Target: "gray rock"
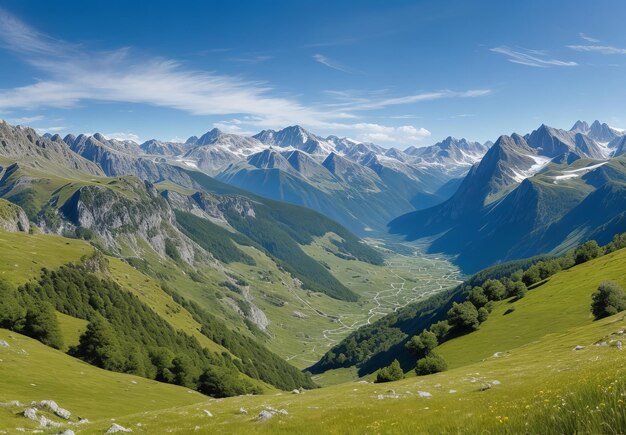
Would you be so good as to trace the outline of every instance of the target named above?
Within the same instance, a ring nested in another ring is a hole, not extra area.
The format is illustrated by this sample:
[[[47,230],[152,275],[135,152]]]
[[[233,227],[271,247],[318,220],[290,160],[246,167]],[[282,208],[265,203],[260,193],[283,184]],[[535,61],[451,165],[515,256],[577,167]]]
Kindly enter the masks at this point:
[[[110,433],[128,432],[132,432],[132,429],[128,428],[126,428],[116,423],[113,423],[106,432],[107,434]]]
[[[256,420],[259,421],[266,421],[271,419],[272,417],[273,419],[274,414],[267,410],[263,410],[257,415]]]
[[[22,208],[10,202],[0,198],[0,229],[10,232],[28,232],[30,228],[30,222],[26,214]],[[2,343],[6,343],[6,341],[0,341]],[[9,346],[3,346],[0,344],[4,348]]]

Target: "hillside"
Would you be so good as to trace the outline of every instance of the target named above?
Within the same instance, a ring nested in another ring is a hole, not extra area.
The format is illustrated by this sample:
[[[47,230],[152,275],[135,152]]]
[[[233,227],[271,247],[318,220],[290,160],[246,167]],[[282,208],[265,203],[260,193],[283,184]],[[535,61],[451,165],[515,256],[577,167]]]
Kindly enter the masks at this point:
[[[502,352],[499,357],[476,355],[445,372],[420,378],[412,377],[389,384],[350,383],[299,394],[286,394],[228,399],[168,409],[158,399],[148,413],[130,415],[133,411],[116,414],[116,422],[137,432],[173,429],[188,431],[273,433],[277,430],[289,433],[311,433],[332,430],[344,433],[360,433],[367,428],[386,433],[435,432],[447,432],[488,430],[494,432],[603,432],[604,423],[620,432],[626,425],[622,411],[624,388],[623,355],[615,346],[626,326],[623,313],[594,322],[581,313],[589,307],[589,297],[595,286],[581,285],[567,301],[575,314],[560,316],[562,306],[551,292],[574,285],[591,270],[601,270],[597,278],[623,278],[623,250],[553,276],[548,283],[531,290],[512,315],[496,316],[499,306],[483,326],[483,339],[493,340],[493,347]],[[529,319],[537,312],[537,304],[547,304],[557,322],[568,318],[546,334],[530,337],[524,342],[511,342],[510,324],[505,327],[507,334],[499,334],[508,316],[518,314]],[[97,433],[107,429],[112,423],[107,419],[116,409],[106,414],[92,402],[71,400],[62,388],[50,397],[69,409],[92,420],[83,429],[84,433]],[[470,334],[450,341],[441,348],[450,356],[467,351],[474,337]],[[8,428],[26,424],[23,417],[16,415],[18,407],[11,407],[3,415],[2,424]],[[34,400],[32,392],[20,393],[10,384],[2,393],[8,399]],[[275,414],[269,421],[254,421],[263,409]],[[29,340],[31,344],[44,352],[66,357]],[[177,401],[176,386],[172,389],[166,400]],[[26,350],[38,358],[33,346]],[[140,400],[134,406],[141,407],[146,401]],[[606,341],[608,346],[593,346]],[[87,367],[89,377],[94,369]],[[582,350],[572,350],[577,346],[583,346]],[[205,409],[214,416],[208,418]],[[112,375],[125,379],[124,375]]]

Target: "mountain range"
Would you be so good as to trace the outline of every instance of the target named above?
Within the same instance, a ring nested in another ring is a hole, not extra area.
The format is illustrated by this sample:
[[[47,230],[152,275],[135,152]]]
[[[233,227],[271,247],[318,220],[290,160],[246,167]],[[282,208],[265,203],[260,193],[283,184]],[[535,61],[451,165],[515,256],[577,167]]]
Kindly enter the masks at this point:
[[[626,229],[624,221],[624,182],[626,178],[626,159],[623,148],[624,132],[596,121],[591,126],[579,120],[570,130],[557,129],[542,125],[536,130],[523,136],[516,134],[501,136],[478,163],[472,167],[459,186],[458,190],[446,201],[433,207],[399,216],[390,223],[391,232],[405,235],[408,239],[429,238],[431,252],[442,252],[455,256],[458,263],[467,271],[475,271],[499,261],[527,257],[541,253],[559,253],[591,237],[605,243],[615,233]]]
[[[165,142],[153,139],[140,144],[133,142],[106,138],[102,135],[67,135],[63,140],[74,152],[88,160],[97,163],[107,176],[132,175],[154,182],[169,180],[180,182],[178,168],[197,169],[219,180],[265,197],[312,208],[339,222],[360,235],[384,232],[388,221],[401,214],[417,208],[424,208],[439,203],[453,193],[460,178],[481,158],[491,145],[449,137],[433,146],[422,148],[410,147],[403,151],[396,148],[387,149],[376,145],[333,136],[323,138],[307,131],[298,125],[278,130],[264,130],[253,136],[232,134],[213,129],[198,137],[193,135],[185,143]],[[48,139],[59,141],[58,135]]]

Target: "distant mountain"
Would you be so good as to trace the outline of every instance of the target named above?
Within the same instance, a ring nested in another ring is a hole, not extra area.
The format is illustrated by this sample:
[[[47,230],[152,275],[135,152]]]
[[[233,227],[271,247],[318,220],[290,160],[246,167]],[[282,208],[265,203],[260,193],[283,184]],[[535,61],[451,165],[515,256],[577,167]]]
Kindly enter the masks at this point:
[[[141,144],[140,147],[143,153],[151,155],[172,156],[177,156],[182,154],[188,150],[189,146],[186,144],[175,142],[165,142],[154,139],[151,139]]]
[[[291,148],[303,151],[310,155],[323,156],[327,155],[335,150],[332,142],[321,138],[307,131],[298,125],[288,127],[278,131],[270,130],[264,130],[253,137],[266,145],[284,148]]]
[[[607,143],[619,137],[624,135],[624,131],[619,129],[614,128],[605,123],[601,123],[597,120],[592,123],[591,126],[586,122],[578,120],[570,130],[571,132],[580,133],[588,136],[595,141],[603,143]]]
[[[92,175],[103,175],[102,170],[95,164],[71,151],[58,136],[48,138],[40,137],[33,128],[18,126],[12,126],[0,120],[0,155],[13,161],[19,162],[20,164],[43,168],[48,171],[59,174],[72,170],[79,170]]]
[[[457,256],[458,263],[467,271],[474,271],[494,263],[552,251],[559,252],[587,238],[596,237],[605,242],[608,235],[625,230],[619,206],[614,207],[609,204],[620,204],[621,185],[626,179],[625,161],[621,158],[611,158],[623,143],[615,139],[610,147],[601,145],[582,131],[589,131],[581,121],[570,131],[556,129],[543,125],[528,135],[501,136],[478,164],[474,165],[451,198],[440,205],[401,216],[390,223],[390,230],[412,239],[434,237],[429,249],[433,252],[443,252]]]
[[[458,139],[448,136],[445,140],[429,147],[420,148],[410,147],[405,150],[405,154],[416,157],[419,163],[426,166],[439,165],[445,171],[458,173],[462,172],[480,160],[485,154],[491,145],[487,144],[482,144],[478,142],[472,142],[465,139]]]

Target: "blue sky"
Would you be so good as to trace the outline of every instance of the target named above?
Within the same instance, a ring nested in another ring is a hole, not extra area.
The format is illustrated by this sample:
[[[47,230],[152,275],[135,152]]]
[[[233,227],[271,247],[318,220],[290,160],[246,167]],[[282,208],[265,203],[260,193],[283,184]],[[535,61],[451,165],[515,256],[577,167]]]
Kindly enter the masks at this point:
[[[484,141],[512,131],[526,133],[543,123],[568,129],[577,119],[599,119],[617,127],[626,127],[626,32],[624,26],[626,4],[623,0],[579,1],[351,1],[150,1],[58,1],[0,0],[0,118],[60,134],[101,132],[113,137],[172,139],[198,135],[215,126],[231,132],[249,133],[296,124],[322,135],[334,134],[391,146],[428,145],[449,135]]]

